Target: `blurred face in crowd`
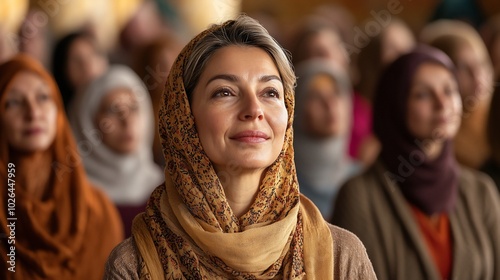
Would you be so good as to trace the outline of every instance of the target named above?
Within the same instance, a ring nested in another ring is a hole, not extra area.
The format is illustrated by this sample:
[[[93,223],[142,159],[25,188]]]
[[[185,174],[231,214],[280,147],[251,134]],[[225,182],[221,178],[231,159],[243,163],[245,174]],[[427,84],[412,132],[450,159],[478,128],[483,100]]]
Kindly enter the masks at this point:
[[[335,64],[340,66],[342,69],[347,70],[349,66],[349,58],[347,52],[339,35],[331,30],[324,29],[309,37],[308,41],[306,46],[307,58],[322,58],[327,59],[331,61]]]
[[[9,145],[16,150],[28,153],[47,150],[53,142],[56,134],[57,107],[52,93],[48,84],[37,75],[31,72],[23,71],[15,75],[10,84],[5,95],[3,105],[4,114],[2,120],[5,131],[1,132],[6,134]]]
[[[128,22],[121,32],[121,37],[122,43],[127,47],[134,48],[143,46],[156,38],[162,31],[162,19],[158,12],[156,5],[154,1],[142,1],[142,3]]]
[[[343,135],[347,132],[347,127],[349,115],[348,106],[349,101],[346,94],[341,92],[337,85],[336,81],[326,74],[320,74],[311,79],[305,105],[305,116],[306,128],[311,135],[321,138]]]
[[[170,48],[166,47],[158,50],[154,57],[153,61],[157,64],[150,65],[153,71],[157,71],[158,77],[162,80],[157,81],[161,89],[166,82],[171,68],[177,56],[177,52],[174,51]]]
[[[191,106],[200,140],[204,150],[218,171],[236,166],[244,170],[263,170],[272,164],[277,158],[283,146],[288,117],[284,99],[284,89],[279,72],[272,58],[263,50],[257,47],[227,46],[216,51],[208,61],[192,94]]]
[[[383,35],[381,45],[381,59],[382,65],[388,65],[400,56],[407,53],[412,50],[416,43],[413,35],[407,26],[402,23],[398,22],[393,22],[386,27]]]
[[[108,66],[108,62],[104,56],[97,52],[94,45],[87,39],[79,38],[72,43],[68,53],[67,68],[67,72],[68,78],[73,87],[77,89],[83,87],[96,78],[103,74],[106,70]]]
[[[457,83],[451,72],[444,67],[434,63],[424,63],[418,69],[414,75],[408,99],[407,123],[409,131],[413,136],[421,140],[428,139],[432,140],[449,139],[454,137],[460,125],[462,110],[462,105]]]
[[[118,154],[132,154],[138,149],[141,138],[141,122],[142,117],[137,99],[129,89],[121,88],[117,88],[108,92],[106,96],[102,100],[95,119],[96,125],[102,133],[102,141],[111,150]]]
[[[467,100],[471,98],[481,99],[487,96],[491,93],[492,83],[492,74],[488,66],[488,62],[482,60],[480,55],[468,44],[462,44],[453,55],[457,69],[458,81],[463,100],[467,102],[464,106],[468,105]]]

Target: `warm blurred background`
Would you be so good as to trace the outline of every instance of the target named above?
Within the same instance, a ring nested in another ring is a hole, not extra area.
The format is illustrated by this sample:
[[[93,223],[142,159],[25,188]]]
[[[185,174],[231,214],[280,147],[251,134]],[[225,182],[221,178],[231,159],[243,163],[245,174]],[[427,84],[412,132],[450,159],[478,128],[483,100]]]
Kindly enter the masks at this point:
[[[330,16],[333,21],[345,24],[354,24],[362,28],[368,22],[375,18],[372,14],[395,7],[398,17],[404,20],[413,31],[418,31],[429,21],[440,18],[452,18],[464,20],[478,27],[489,17],[500,12],[500,2],[492,0],[423,0],[419,1],[405,0],[339,0],[335,1],[317,0],[302,1],[298,0],[277,0],[273,1],[255,0],[251,1],[233,0],[206,0],[202,1],[186,0],[108,0],[104,1],[82,0],[0,0],[0,30],[7,34],[1,37],[9,42],[3,44],[13,44],[16,36],[20,35],[23,40],[37,40],[36,31],[46,32],[52,42],[70,33],[86,28],[92,29],[96,34],[102,47],[112,48],[119,44],[120,34],[127,29],[139,40],[146,40],[150,33],[154,33],[154,20],[162,20],[164,28],[187,40],[210,24],[224,20],[242,12],[257,18],[280,36],[286,35],[294,25],[311,12]],[[157,13],[160,18],[155,18],[151,13]],[[147,6],[155,6],[154,12]]]

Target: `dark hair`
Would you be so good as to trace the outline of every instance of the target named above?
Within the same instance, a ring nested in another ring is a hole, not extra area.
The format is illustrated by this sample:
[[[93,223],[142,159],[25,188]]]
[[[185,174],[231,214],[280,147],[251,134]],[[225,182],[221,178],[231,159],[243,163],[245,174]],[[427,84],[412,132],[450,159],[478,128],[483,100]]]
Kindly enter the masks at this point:
[[[64,107],[67,108],[74,94],[74,88],[69,80],[67,68],[69,52],[74,42],[80,39],[85,40],[95,47],[97,52],[97,46],[93,37],[89,34],[85,32],[76,32],[68,35],[64,37],[56,44],[52,57],[52,73],[56,81],[62,96]]]

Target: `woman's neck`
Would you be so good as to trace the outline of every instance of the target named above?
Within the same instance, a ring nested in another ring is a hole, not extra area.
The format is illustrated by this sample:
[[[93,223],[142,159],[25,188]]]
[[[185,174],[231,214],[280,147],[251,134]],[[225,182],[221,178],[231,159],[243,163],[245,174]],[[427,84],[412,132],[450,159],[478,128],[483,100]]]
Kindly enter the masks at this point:
[[[226,198],[235,216],[239,218],[249,210],[257,195],[263,172],[261,169],[260,171],[232,173],[223,171],[218,173],[225,193]]]
[[[435,141],[430,141],[430,143],[425,147],[424,152],[428,161],[431,161],[435,159],[441,154],[443,149],[444,143],[445,142],[437,140]]]
[[[31,154],[13,152],[13,163],[15,164],[16,176],[16,181],[22,190],[31,198],[37,200],[44,200],[50,192],[49,183],[51,175],[51,157],[48,152],[30,153]]]

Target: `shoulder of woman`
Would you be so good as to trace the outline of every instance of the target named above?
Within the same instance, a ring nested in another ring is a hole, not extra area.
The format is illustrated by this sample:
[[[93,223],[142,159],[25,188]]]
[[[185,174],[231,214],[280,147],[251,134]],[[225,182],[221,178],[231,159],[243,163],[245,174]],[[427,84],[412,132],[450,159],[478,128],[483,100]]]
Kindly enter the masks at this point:
[[[492,178],[488,175],[480,171],[461,166],[459,170],[460,174],[460,182],[459,189],[461,200],[465,200],[469,202],[464,205],[474,205],[473,209],[481,209],[484,215],[498,217],[500,217],[500,195],[496,186]]]
[[[364,246],[358,237],[352,233],[346,230],[336,226],[329,224],[328,225],[332,235],[334,246],[334,267],[335,279],[376,279],[375,273],[372,265]]]
[[[460,174],[460,181],[461,191],[469,193],[469,192],[480,193],[484,195],[490,195],[493,193],[498,193],[495,187],[496,186],[492,178],[484,172],[472,169],[464,166],[460,166],[459,170]]]
[[[132,237],[125,240],[115,247],[110,254],[106,263],[105,270],[105,274],[103,279],[121,279],[125,280],[139,279],[139,266],[140,260],[139,254]]]

